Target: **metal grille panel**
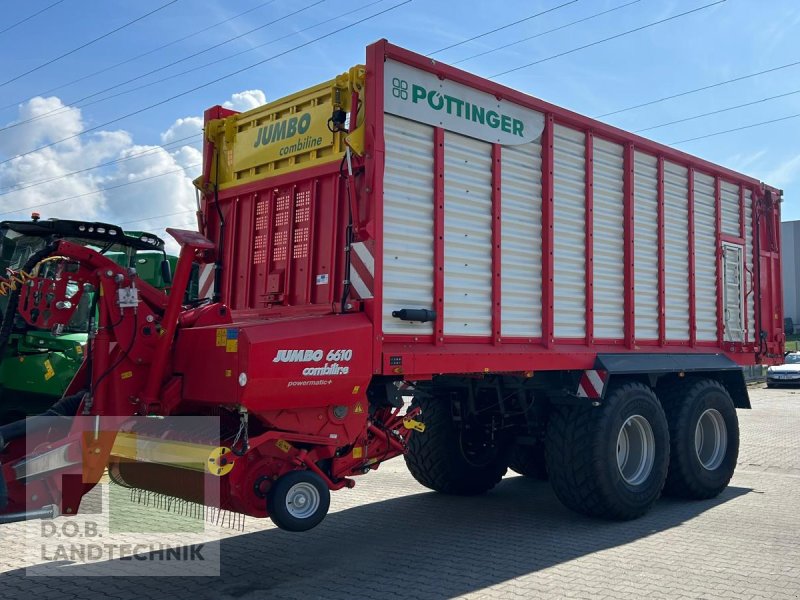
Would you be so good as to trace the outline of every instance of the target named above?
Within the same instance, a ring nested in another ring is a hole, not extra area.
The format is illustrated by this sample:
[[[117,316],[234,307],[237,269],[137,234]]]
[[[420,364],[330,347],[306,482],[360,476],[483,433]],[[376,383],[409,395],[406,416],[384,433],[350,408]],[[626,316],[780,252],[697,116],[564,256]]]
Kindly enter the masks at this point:
[[[553,210],[554,234],[554,336],[564,338],[580,338],[585,336],[585,140],[583,132],[555,124],[554,131],[554,205]]]
[[[501,258],[501,335],[506,336],[524,336],[537,337],[541,335],[541,247],[542,243],[541,218],[541,145],[537,142],[528,144],[502,148],[501,191],[502,195]]]
[[[694,230],[696,337],[698,341],[715,341],[717,337],[717,259],[715,182],[714,178],[700,172],[696,172],[694,182]]]
[[[667,340],[689,340],[689,275],[688,271],[689,259],[688,234],[688,170],[684,167],[669,161],[664,161],[664,211],[665,225],[664,230],[665,252],[665,327]]]
[[[594,137],[593,144],[593,308],[594,337],[604,339],[612,338],[619,339],[624,338],[624,225],[623,188],[624,166],[623,146]]]
[[[444,254],[444,333],[450,335],[490,335],[492,309],[492,173],[491,144],[446,131],[444,138],[444,221],[445,225]]]
[[[433,191],[434,187],[433,164],[433,127],[386,114],[385,119],[385,141],[383,265],[383,329],[385,333],[432,333],[433,324],[401,321],[391,316],[392,311],[404,308],[434,308],[433,289]]]
[[[646,340],[658,339],[658,268],[658,170],[656,157],[638,151],[634,152],[634,302],[635,338]]]

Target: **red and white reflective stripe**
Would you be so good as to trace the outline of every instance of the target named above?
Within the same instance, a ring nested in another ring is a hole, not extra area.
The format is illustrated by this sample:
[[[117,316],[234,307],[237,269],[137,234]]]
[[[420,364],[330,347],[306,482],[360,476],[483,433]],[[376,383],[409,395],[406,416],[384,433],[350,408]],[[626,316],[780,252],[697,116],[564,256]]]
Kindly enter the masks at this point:
[[[578,386],[577,396],[584,398],[598,399],[602,397],[605,385],[608,378],[608,372],[600,370],[587,370],[582,373]]]
[[[373,298],[374,282],[374,258],[371,250],[364,241],[351,244],[350,261],[350,272],[349,276],[352,288],[356,295],[361,299],[366,299]]]
[[[201,264],[199,270],[199,283],[198,298],[211,298],[213,294],[214,275],[215,267],[214,263],[208,263],[206,264]]]

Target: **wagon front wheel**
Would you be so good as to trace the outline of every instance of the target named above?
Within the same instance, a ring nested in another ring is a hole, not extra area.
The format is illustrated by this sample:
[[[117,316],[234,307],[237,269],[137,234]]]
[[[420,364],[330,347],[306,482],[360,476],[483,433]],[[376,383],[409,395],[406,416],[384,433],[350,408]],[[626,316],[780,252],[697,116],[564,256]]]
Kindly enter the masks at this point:
[[[326,517],[330,504],[330,491],[321,477],[311,471],[295,471],[286,474],[279,478],[269,490],[267,501],[270,518],[279,528],[289,531],[297,532],[306,531],[316,526]]]

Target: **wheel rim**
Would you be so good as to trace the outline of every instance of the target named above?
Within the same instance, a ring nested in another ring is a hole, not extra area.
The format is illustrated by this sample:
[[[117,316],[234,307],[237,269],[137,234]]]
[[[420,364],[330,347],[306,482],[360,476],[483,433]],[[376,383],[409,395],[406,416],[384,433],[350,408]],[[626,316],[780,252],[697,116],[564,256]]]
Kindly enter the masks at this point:
[[[727,450],[727,429],[723,418],[720,412],[714,409],[708,409],[703,412],[698,420],[695,433],[695,448],[698,459],[703,468],[710,471],[719,467],[723,461]]]
[[[316,487],[309,483],[301,482],[292,486],[289,490],[286,496],[286,508],[289,514],[296,518],[303,519],[308,518],[315,514],[320,505],[320,495]]]
[[[649,422],[642,415],[633,415],[624,422],[618,435],[617,446],[617,464],[619,472],[626,483],[633,486],[642,484],[649,476],[653,468],[655,456],[655,441],[653,431]]]

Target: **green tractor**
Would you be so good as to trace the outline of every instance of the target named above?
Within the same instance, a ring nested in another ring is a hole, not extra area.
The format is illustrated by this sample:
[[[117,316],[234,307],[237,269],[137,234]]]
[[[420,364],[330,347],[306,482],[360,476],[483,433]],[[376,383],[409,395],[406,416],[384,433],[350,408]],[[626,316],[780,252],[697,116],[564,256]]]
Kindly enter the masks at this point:
[[[95,305],[93,292],[81,294],[74,316],[66,326],[55,331],[35,329],[29,326],[18,316],[16,308],[19,294],[15,293],[31,274],[59,277],[57,272],[50,273],[57,263],[37,259],[55,240],[64,239],[90,247],[103,253],[120,265],[136,270],[138,277],[161,290],[170,286],[172,270],[177,259],[166,254],[163,240],[147,232],[125,232],[118,226],[102,223],[55,219],[41,220],[35,214],[31,221],[0,221],[0,425],[16,420],[27,415],[43,413],[61,397],[83,361],[89,336],[95,326]],[[196,276],[193,289],[196,295]]]

